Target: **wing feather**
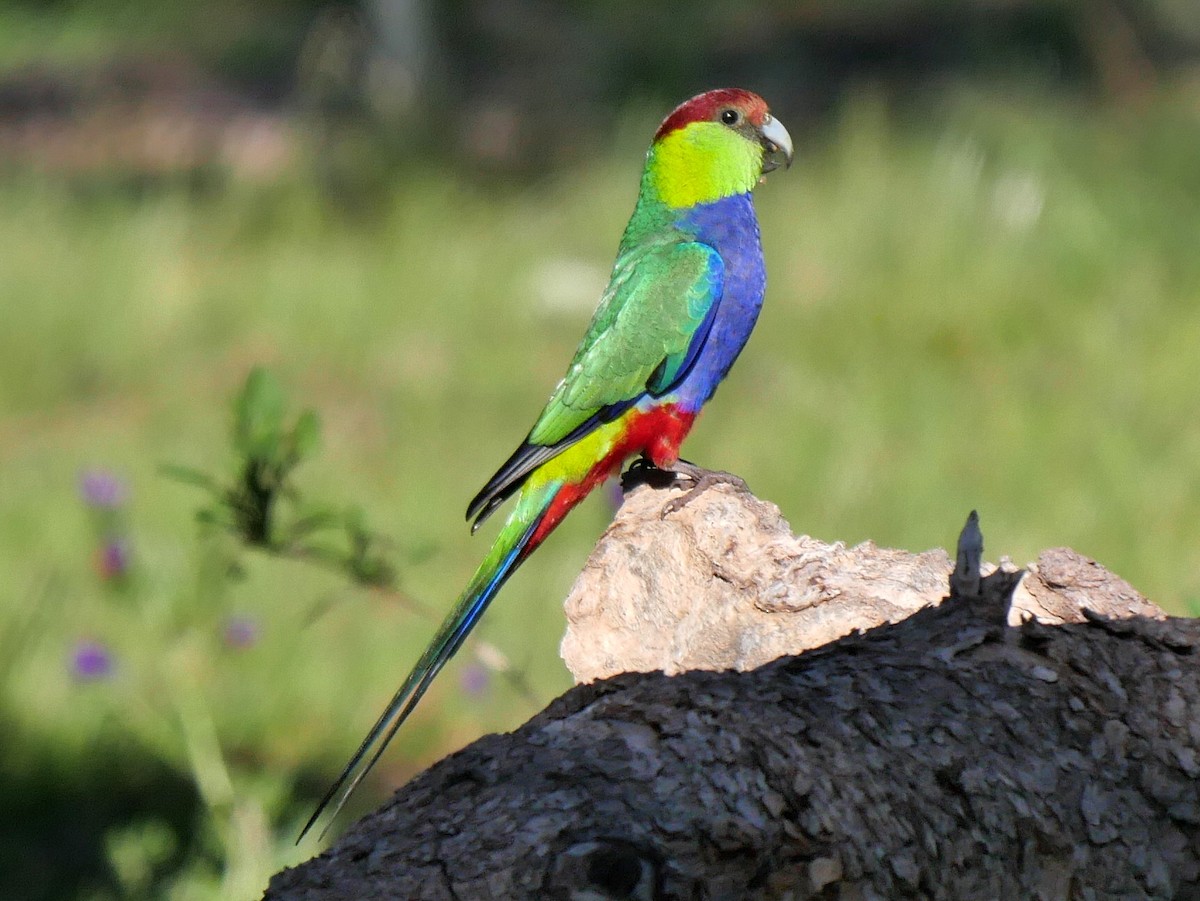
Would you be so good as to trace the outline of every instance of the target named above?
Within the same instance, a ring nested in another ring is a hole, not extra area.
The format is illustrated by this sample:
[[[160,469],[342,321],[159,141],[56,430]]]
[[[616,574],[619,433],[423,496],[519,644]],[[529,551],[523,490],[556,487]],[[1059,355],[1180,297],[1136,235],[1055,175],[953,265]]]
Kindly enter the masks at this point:
[[[646,396],[660,396],[670,392],[688,372],[705,343],[722,294],[724,267],[720,256],[711,246],[695,241],[675,241],[629,251],[618,260],[610,284],[571,363],[524,442],[479,492],[468,507],[467,518],[476,516],[475,529],[503,500],[512,495],[535,469],[603,424],[613,420]]]

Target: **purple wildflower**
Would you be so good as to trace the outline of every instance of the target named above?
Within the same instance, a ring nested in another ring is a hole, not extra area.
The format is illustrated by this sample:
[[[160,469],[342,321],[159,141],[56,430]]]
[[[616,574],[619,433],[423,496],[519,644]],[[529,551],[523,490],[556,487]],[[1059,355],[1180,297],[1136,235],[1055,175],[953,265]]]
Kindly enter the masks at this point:
[[[243,616],[231,616],[225,620],[223,628],[223,640],[227,647],[240,650],[252,647],[257,643],[260,636],[260,628],[258,623],[251,618]]]
[[[128,543],[123,537],[113,537],[106,540],[95,552],[95,567],[101,578],[107,580],[113,580],[125,576],[128,572],[130,564],[130,551]]]
[[[460,676],[460,684],[462,689],[469,697],[481,697],[487,690],[491,681],[491,673],[482,663],[472,662],[463,667]]]
[[[118,508],[123,505],[127,497],[128,492],[126,483],[112,471],[103,469],[84,470],[79,479],[79,492],[84,503],[92,508],[109,510]]]
[[[101,643],[92,639],[80,639],[75,645],[72,656],[72,672],[75,679],[81,682],[88,682],[106,679],[112,674],[114,663],[110,651]]]

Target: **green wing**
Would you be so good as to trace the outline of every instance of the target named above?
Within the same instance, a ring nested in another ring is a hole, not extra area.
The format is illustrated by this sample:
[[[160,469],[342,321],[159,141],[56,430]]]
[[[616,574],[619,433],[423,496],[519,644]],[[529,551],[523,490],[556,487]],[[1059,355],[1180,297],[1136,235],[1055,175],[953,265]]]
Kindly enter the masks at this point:
[[[559,383],[525,441],[480,492],[468,507],[468,518],[480,513],[476,528],[496,505],[513,493],[534,469],[589,433],[596,426],[612,420],[646,395],[656,396],[668,392],[687,371],[705,340],[723,288],[723,260],[713,248],[700,242],[673,242],[632,249],[619,258],[609,285],[563,380]]]

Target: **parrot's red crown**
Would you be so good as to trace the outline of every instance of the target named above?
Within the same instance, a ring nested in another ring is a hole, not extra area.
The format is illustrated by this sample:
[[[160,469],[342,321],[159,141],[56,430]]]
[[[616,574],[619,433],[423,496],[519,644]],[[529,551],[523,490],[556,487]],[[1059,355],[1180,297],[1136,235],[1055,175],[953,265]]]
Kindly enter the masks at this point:
[[[696,96],[679,105],[662,123],[655,135],[656,141],[668,134],[695,122],[714,121],[720,111],[731,108],[737,110],[754,126],[761,127],[769,111],[766,102],[756,94],[746,90],[733,88],[712,90]]]

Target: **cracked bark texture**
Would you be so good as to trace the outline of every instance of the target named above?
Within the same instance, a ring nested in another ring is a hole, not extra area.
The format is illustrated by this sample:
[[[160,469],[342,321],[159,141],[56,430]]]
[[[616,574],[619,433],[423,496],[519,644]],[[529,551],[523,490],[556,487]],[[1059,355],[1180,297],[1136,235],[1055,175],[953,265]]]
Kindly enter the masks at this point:
[[[944,603],[743,672],[631,673],[575,687],[513,734],[487,736],[416,777],[383,808],[358,822],[324,855],[273,878],[267,898],[599,899],[1200,899],[1200,623],[1165,617],[1122,581],[1073,551],[1048,551],[1026,575],[1002,567],[978,582],[980,548],[973,547],[966,529],[956,574],[943,554],[941,580],[955,589]],[[771,597],[789,596],[785,576],[731,580],[692,572],[703,553],[661,558],[677,571],[653,577],[660,586],[693,578],[732,586],[766,584]],[[718,487],[666,520],[708,517],[707,504],[745,504],[750,518],[770,518],[750,496]],[[643,490],[639,496],[646,529],[657,529],[668,492]],[[894,596],[885,567],[863,577],[862,597]],[[724,558],[753,574],[754,554],[741,544]],[[1012,623],[1023,591],[1028,611],[1046,619]],[[604,541],[626,541],[618,521]],[[781,555],[785,573],[796,558]],[[835,546],[834,556],[857,553]]]
[[[663,505],[683,493],[681,488],[658,490],[643,485],[629,492],[616,518],[597,544],[565,602],[567,628],[560,652],[578,683],[627,672],[752,669],[776,658],[821,646],[851,632],[902,619],[945,596],[951,559],[941,548],[915,554],[865,543],[852,547],[793,534],[777,506],[723,484],[703,493],[680,512],[662,516]],[[1011,621],[1014,625],[1031,615],[1050,623],[1081,621],[1084,604],[1112,616],[1163,614],[1124,581],[1066,548],[1044,552],[1013,594]],[[1000,568],[1016,571],[1010,561],[1002,560]]]

